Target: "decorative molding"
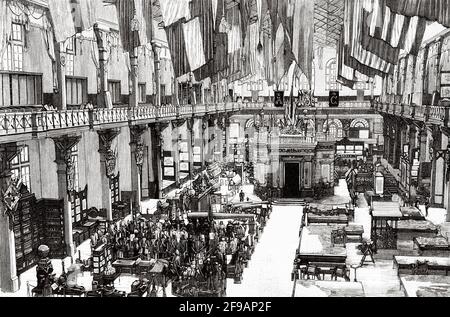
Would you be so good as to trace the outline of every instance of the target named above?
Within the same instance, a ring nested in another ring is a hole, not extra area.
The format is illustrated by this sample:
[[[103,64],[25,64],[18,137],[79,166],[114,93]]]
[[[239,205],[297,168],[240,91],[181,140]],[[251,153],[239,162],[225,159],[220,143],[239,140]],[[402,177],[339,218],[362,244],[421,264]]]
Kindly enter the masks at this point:
[[[74,164],[71,153],[73,147],[78,144],[81,139],[81,136],[66,136],[68,135],[56,138],[53,138],[55,145],[56,154],[56,158],[55,162],[59,165],[65,165],[66,178],[67,192],[71,193],[76,190],[75,186],[75,182],[76,172]]]
[[[113,179],[116,166],[117,158],[117,154],[112,149],[112,143],[115,138],[120,134],[120,129],[109,129],[107,130],[102,130],[98,131],[99,139],[99,153],[104,156],[106,167],[106,175],[109,179]]]

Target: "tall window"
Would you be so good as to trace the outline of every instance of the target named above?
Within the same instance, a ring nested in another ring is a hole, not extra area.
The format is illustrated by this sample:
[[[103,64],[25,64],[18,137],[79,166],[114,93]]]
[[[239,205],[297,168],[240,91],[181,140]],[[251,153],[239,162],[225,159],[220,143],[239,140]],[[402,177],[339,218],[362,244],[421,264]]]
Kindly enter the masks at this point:
[[[13,22],[11,29],[12,33],[11,34],[11,41],[8,45],[4,53],[2,63],[3,61],[3,68],[8,70],[17,71],[23,71],[23,53],[25,40],[24,25],[22,24]]]
[[[138,86],[138,102],[141,103],[145,103],[146,101],[146,84],[144,83],[140,83]]]
[[[66,93],[67,105],[72,106],[78,106],[82,104],[87,101],[87,80],[84,78],[80,78],[66,77]]]
[[[111,95],[111,99],[113,104],[119,104],[121,101],[121,88],[120,81],[108,81],[108,89]]]
[[[325,72],[326,78],[326,89],[327,91],[334,90],[340,90],[340,86],[337,81],[337,68],[336,59],[332,59],[327,63]]]
[[[15,175],[22,180],[23,184],[27,186],[28,189],[31,193],[30,172],[30,167],[29,150],[28,146],[24,146],[19,155],[16,156],[11,163],[11,172]]]
[[[42,104],[42,79],[41,75],[6,73],[0,73],[0,106],[12,106],[10,105],[18,106],[35,105]]]

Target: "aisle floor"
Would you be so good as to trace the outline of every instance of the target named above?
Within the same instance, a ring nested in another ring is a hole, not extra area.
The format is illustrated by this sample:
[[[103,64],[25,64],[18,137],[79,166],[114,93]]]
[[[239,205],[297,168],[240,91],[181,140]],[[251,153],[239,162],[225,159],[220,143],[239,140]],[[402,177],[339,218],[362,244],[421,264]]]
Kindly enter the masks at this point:
[[[248,267],[244,271],[242,284],[233,284],[232,280],[228,280],[227,296],[234,297],[289,297],[292,295],[293,285],[290,278],[293,266],[293,261],[295,257],[295,252],[298,247],[299,241],[299,231],[302,217],[303,207],[299,206],[275,206],[261,239],[256,248]]]

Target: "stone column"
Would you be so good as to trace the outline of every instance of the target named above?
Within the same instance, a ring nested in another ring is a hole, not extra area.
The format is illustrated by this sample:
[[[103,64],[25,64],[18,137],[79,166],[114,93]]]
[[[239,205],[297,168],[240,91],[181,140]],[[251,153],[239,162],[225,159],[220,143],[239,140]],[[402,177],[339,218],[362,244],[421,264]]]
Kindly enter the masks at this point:
[[[54,93],[54,99],[53,101],[57,109],[65,110],[67,108],[66,91],[66,73],[65,69],[66,63],[66,54],[65,50],[64,43],[54,42],[56,61],[56,66],[58,89]]]
[[[139,96],[138,95],[139,84],[138,81],[138,48],[134,48],[132,52],[130,52],[130,64],[131,68],[130,73],[130,97],[129,104],[130,108],[134,108],[138,107]]]
[[[188,143],[189,163],[189,179],[191,180],[193,179],[194,163],[194,156],[193,149],[195,145],[194,124],[194,118],[192,117],[188,119],[187,120],[187,127]]]
[[[223,131],[225,130],[225,126],[224,117],[220,116],[216,122],[215,135],[216,133],[216,151],[214,151],[218,153],[220,152],[218,159],[221,163],[222,162],[224,161],[223,146]]]
[[[112,208],[111,192],[110,183],[112,178],[116,176],[115,173],[116,167],[117,153],[115,153],[111,146],[113,141],[118,135],[120,132],[120,130],[111,129],[107,130],[102,130],[98,131],[99,139],[99,149],[101,165],[100,172],[101,172],[102,192],[102,204],[106,211],[107,221],[113,221]]]
[[[20,152],[20,150],[15,143],[9,143],[0,145],[0,256],[0,290],[7,292],[17,292],[20,287],[20,282],[17,273],[16,260],[15,237],[13,229],[13,211],[4,199],[4,192],[6,192],[11,185],[11,180],[10,163]]]
[[[173,142],[173,148],[175,167],[175,174],[176,186],[179,187],[181,182],[180,175],[180,158],[179,160],[180,154],[179,152],[180,148],[180,127],[182,127],[185,121],[183,120],[177,119],[179,120],[172,121],[172,138],[171,142]]]
[[[159,45],[155,42],[154,41],[151,43],[152,47],[154,61],[155,77],[155,79],[154,77],[156,89],[155,94],[155,105],[157,106],[161,105],[161,97],[160,76],[160,70],[161,66],[160,59],[160,53],[161,49]]]
[[[168,123],[163,123],[159,122],[155,124],[156,140],[156,158],[158,186],[158,193],[159,191],[158,197],[159,199],[163,198],[163,161],[162,163],[163,156],[163,152],[162,154],[164,142],[163,133],[164,129],[168,127]]]
[[[63,136],[64,137],[54,138],[56,158],[55,163],[57,164],[58,184],[58,198],[64,200],[64,226],[66,250],[67,254],[72,257],[75,255],[75,247],[73,241],[72,207],[69,196],[73,191],[76,191],[75,184],[75,171],[71,155],[71,151],[74,146],[78,144],[81,138],[80,136],[75,137]]]
[[[202,133],[201,131],[202,139],[201,145],[202,165],[202,169],[204,169],[206,165],[205,164],[206,162],[209,158],[208,152],[209,148],[209,142],[208,144],[209,136],[209,124],[207,116],[202,117]]]
[[[134,198],[134,202],[133,206],[136,206],[140,213],[141,211],[141,205],[142,197],[141,199],[142,188],[141,184],[142,178],[142,170],[144,162],[144,157],[145,153],[144,151],[145,147],[142,141],[142,136],[146,131],[148,129],[144,126],[131,126],[130,129],[131,140],[130,144],[131,154],[131,169],[132,189],[135,194]]]
[[[98,88],[97,90],[98,94],[97,99],[97,103],[98,107],[102,107],[107,108],[108,106],[107,98],[106,97],[108,89],[108,53],[106,48],[104,39],[105,33],[99,28],[98,24],[94,24],[94,27],[93,27],[96,38],[98,50],[99,58],[99,67],[97,71],[98,83]]]

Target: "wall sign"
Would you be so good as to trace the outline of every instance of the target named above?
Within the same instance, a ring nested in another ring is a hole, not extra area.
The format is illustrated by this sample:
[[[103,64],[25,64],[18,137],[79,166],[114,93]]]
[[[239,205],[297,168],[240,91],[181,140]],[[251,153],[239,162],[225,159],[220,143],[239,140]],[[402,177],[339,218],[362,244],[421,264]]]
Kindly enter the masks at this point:
[[[339,107],[339,91],[330,91],[329,94],[329,107]]]
[[[277,107],[284,107],[284,91],[274,91],[275,100],[274,101],[274,106]]]

